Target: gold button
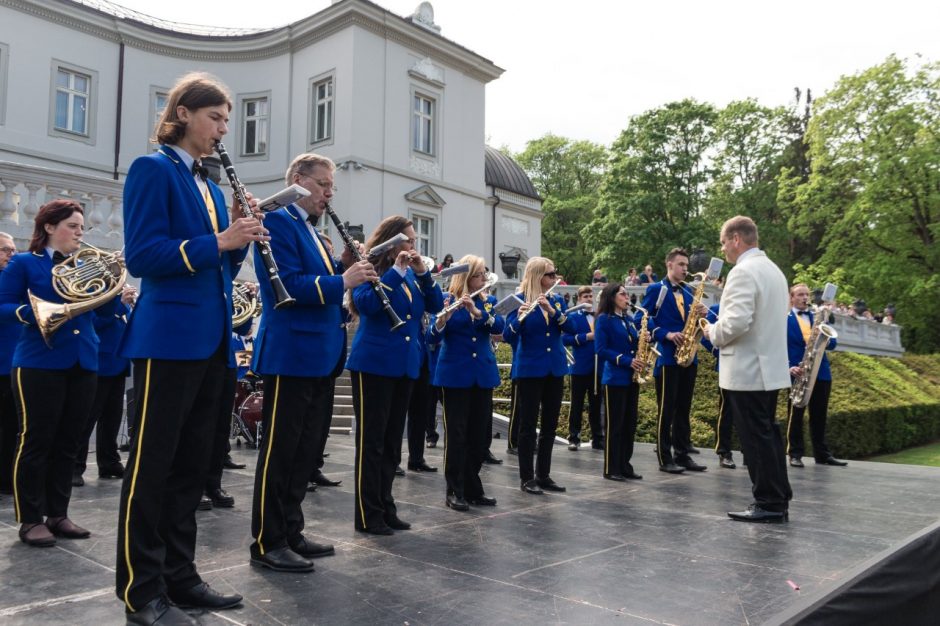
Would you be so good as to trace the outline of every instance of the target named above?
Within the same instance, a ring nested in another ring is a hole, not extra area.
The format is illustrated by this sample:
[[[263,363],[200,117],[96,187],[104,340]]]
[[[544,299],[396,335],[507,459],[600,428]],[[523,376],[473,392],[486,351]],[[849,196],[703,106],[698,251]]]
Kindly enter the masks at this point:
[[[477,353],[472,353],[472,357],[475,358],[477,357]]]
[[[546,349],[548,350],[546,351],[551,352],[551,348],[550,347]]]
[[[409,320],[413,317],[409,314],[407,314],[406,317],[406,319],[410,319]]]
[[[340,328],[345,328],[346,326],[346,324],[345,323],[341,323],[340,326]]]
[[[477,341],[477,338],[476,337],[472,337],[472,341],[475,342]]]
[[[411,339],[410,336],[406,336],[405,339],[410,342]]]
[[[77,335],[80,334],[80,330],[78,329],[74,329],[73,332],[73,334]]]
[[[546,332],[546,335],[547,337],[551,335],[550,334],[549,332]]]

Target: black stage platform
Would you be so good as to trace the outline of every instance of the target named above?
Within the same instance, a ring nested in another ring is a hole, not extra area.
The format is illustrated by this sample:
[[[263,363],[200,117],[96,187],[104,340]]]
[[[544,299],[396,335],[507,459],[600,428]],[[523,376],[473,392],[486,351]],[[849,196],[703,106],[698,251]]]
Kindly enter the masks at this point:
[[[754,525],[728,520],[725,511],[742,509],[751,501],[746,469],[719,469],[712,452],[702,451],[708,472],[675,476],[657,471],[652,445],[638,444],[634,464],[645,480],[619,484],[601,479],[602,453],[583,446],[577,453],[555,445],[553,478],[568,488],[568,494],[535,496],[520,493],[516,457],[506,455],[503,440],[494,440],[493,450],[506,464],[484,467],[483,480],[488,494],[498,498],[499,506],[460,513],[445,508],[443,474],[409,473],[394,486],[401,516],[415,527],[390,537],[371,537],[353,531],[352,437],[332,437],[326,474],[344,481],[339,488],[321,488],[305,501],[309,532],[316,540],[336,543],[337,555],[316,561],[316,573],[298,576],[248,567],[249,524],[254,451],[236,448],[234,456],[250,468],[224,474],[224,487],[236,497],[236,508],[199,512],[198,566],[205,579],[218,589],[244,594],[243,608],[199,616],[203,624],[644,624],[760,624],[806,600],[806,595],[837,586],[855,567],[940,519],[940,469],[858,461],[844,468],[813,465],[789,472],[795,495],[788,524]],[[98,479],[92,463],[85,486],[74,491],[70,516],[95,534],[87,541],[61,541],[52,549],[29,548],[17,540],[11,497],[0,499],[0,624],[122,624],[124,611],[112,591],[119,481]],[[429,464],[441,466],[442,449],[426,450]]]

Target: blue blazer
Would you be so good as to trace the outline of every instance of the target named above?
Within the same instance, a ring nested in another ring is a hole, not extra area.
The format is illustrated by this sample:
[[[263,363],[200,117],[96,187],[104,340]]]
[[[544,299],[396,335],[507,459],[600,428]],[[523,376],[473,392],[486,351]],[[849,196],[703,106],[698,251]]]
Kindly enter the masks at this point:
[[[496,300],[492,295],[484,299],[480,297],[475,298],[477,306],[482,312],[482,317],[478,320],[473,320],[467,310],[462,307],[455,311],[442,331],[438,332],[433,324],[429,330],[429,344],[437,338],[441,339],[441,348],[432,382],[434,386],[453,388],[468,388],[476,386],[482,388],[494,388],[501,384],[494,351],[490,342],[490,335],[503,332],[505,324],[504,317],[491,312]]]
[[[541,310],[535,310],[528,314],[520,325],[518,318],[519,310],[512,311],[507,317],[503,337],[509,343],[518,342],[514,351],[512,378],[539,378],[549,376],[562,377],[567,374],[568,368],[561,338],[562,332],[574,332],[574,325],[564,313],[565,307],[563,297],[552,295],[549,300],[555,310],[547,322]],[[523,300],[522,294],[515,294],[518,299]]]
[[[14,321],[0,320],[0,376],[6,376],[10,374],[13,357],[16,346],[23,332],[23,325],[18,319]],[[2,271],[0,271],[0,281],[2,281]]]
[[[390,324],[380,300],[368,282],[353,289],[353,299],[360,316],[358,329],[353,341],[347,364],[349,370],[396,378],[401,377],[418,379],[424,355],[420,336],[422,332],[422,317],[425,312],[438,313],[443,307],[443,296],[440,288],[431,277],[430,271],[417,277],[409,267],[403,278],[394,267],[390,267],[381,278],[381,284],[395,311],[405,324],[394,331],[390,331]]]
[[[121,302],[121,296],[117,295],[112,305],[111,314],[95,316],[93,320],[95,329],[100,341],[98,358],[99,362],[98,376],[127,376],[130,368],[130,360],[118,354],[117,350],[127,324],[126,320],[131,308]]]
[[[157,152],[136,159],[129,170],[124,189],[125,254],[128,271],[133,275],[142,278],[140,294],[120,344],[119,352],[123,357],[187,360],[202,360],[212,355],[224,341],[229,353],[229,368],[236,367],[230,343],[232,307],[231,302],[232,281],[247,253],[247,246],[240,250],[220,253],[204,201],[192,175],[172,148],[162,146]],[[207,183],[214,204],[220,232],[229,226],[229,218],[223,194],[213,181]]]
[[[285,287],[296,300],[294,306],[275,309],[274,294],[264,269],[259,250],[255,250],[255,266],[259,281],[263,310],[254,348],[252,370],[259,374],[305,377],[325,377],[331,374],[343,354],[345,320],[342,309],[344,290],[341,264],[332,259],[319,236],[314,237],[306,223],[307,213],[294,204],[266,215],[264,225],[270,231],[272,251]]]
[[[789,366],[794,367],[799,365],[805,352],[806,344],[798,321],[791,308],[788,318],[787,335],[788,354]],[[831,370],[828,359],[824,352],[822,356],[822,361],[818,371],[817,380],[828,381],[832,380]],[[834,349],[837,345],[837,340],[834,338],[829,340],[826,346],[826,351]],[[808,319],[811,326],[814,322],[814,312],[808,312]]]
[[[587,336],[592,330],[587,314],[583,311],[578,311],[568,316],[574,328],[574,332],[563,332],[563,345],[572,347],[574,363],[569,366],[569,374],[576,375],[594,375],[596,366],[594,339],[588,340]]]
[[[683,290],[684,308],[684,317],[680,312],[668,278],[649,285],[643,299],[641,306],[649,312],[648,329],[652,334],[652,340],[658,343],[658,348],[661,354],[656,363],[657,370],[663,366],[672,366],[676,365],[675,355],[676,345],[671,341],[666,340],[666,335],[671,332],[680,332],[684,329],[685,321],[689,313],[694,293],[682,284],[679,288]],[[655,306],[662,289],[666,289],[666,295],[658,311]],[[634,320],[639,325],[643,314],[637,310]],[[697,364],[697,356],[693,363]]]
[[[25,326],[14,351],[12,366],[30,368],[57,370],[69,369],[77,363],[85,370],[98,371],[98,350],[99,340],[94,328],[93,319],[96,315],[107,315],[113,308],[111,302],[93,311],[85,313],[65,322],[52,337],[53,349],[49,348],[43,339],[28,301],[27,291],[44,300],[61,304],[66,301],[54,291],[51,279],[52,260],[47,253],[24,252],[13,256],[0,277],[0,320],[7,322],[19,322]]]
[[[629,318],[615,315],[602,314],[597,317],[595,325],[595,350],[598,357],[603,364],[603,370],[601,381],[603,385],[626,386],[631,385],[634,371],[631,366],[636,350],[639,336],[635,326]]]

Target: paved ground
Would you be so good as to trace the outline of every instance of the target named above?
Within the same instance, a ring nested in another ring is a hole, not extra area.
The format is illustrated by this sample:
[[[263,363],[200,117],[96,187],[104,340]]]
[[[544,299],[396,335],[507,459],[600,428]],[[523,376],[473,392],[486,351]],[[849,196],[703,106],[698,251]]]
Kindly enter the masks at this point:
[[[277,574],[248,567],[249,523],[254,451],[236,448],[234,456],[250,468],[225,474],[224,485],[237,499],[235,508],[199,513],[198,566],[213,587],[242,593],[246,600],[240,609],[198,616],[203,624],[642,624],[757,624],[806,594],[831,585],[847,570],[940,518],[940,469],[860,462],[841,468],[808,466],[789,473],[795,494],[788,525],[751,525],[729,521],[724,512],[743,508],[750,501],[747,471],[717,469],[713,453],[701,454],[710,469],[703,474],[674,476],[656,471],[652,446],[638,444],[634,464],[645,480],[620,484],[601,479],[601,454],[586,447],[575,453],[556,445],[553,478],[570,489],[567,494],[538,497],[519,492],[516,457],[507,456],[499,439],[492,448],[507,463],[484,468],[483,484],[500,505],[458,513],[445,508],[443,475],[411,473],[395,482],[401,517],[414,523],[414,530],[376,538],[353,532],[352,438],[332,437],[326,473],[344,481],[339,488],[322,488],[305,501],[309,532],[318,540],[336,543],[337,555],[316,561],[317,572],[306,575]],[[92,469],[87,484],[74,492],[71,517],[95,533],[88,541],[60,541],[55,549],[31,549],[17,541],[11,497],[0,499],[0,624],[122,624],[124,615],[112,589],[119,481],[98,480]],[[428,462],[440,466],[442,449],[428,450]]]

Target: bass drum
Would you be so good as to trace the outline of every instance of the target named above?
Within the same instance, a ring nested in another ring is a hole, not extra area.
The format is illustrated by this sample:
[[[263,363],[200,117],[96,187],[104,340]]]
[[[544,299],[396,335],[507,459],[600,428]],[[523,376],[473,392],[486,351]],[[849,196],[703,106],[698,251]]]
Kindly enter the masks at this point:
[[[257,448],[261,443],[263,431],[262,409],[263,403],[263,392],[255,391],[250,393],[236,405],[233,415],[233,431],[236,436],[244,439],[248,447]]]

